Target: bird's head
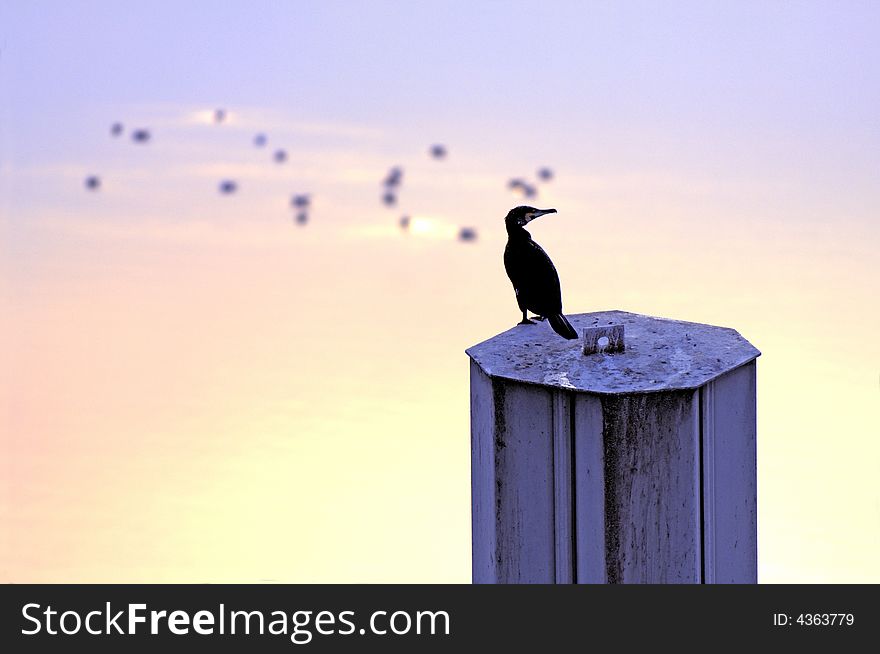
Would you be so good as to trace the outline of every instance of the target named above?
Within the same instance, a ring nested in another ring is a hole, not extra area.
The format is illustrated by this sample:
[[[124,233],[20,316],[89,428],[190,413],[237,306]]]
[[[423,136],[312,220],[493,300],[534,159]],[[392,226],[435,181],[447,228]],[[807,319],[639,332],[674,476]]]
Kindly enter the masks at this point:
[[[518,227],[522,227],[540,216],[551,213],[556,213],[556,209],[538,209],[528,206],[518,206],[511,210],[507,215],[505,219],[505,223],[508,229]]]

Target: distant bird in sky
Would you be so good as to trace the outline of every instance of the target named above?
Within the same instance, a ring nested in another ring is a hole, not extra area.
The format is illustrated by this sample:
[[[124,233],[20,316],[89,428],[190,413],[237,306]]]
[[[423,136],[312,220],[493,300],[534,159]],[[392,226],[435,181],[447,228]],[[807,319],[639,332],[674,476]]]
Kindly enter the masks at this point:
[[[400,185],[402,181],[403,171],[400,167],[396,166],[390,169],[383,183],[383,185],[389,188],[394,188]]]
[[[520,193],[527,198],[531,198],[537,195],[537,190],[535,186],[520,178],[513,178],[508,183],[508,188],[516,192]]]
[[[555,209],[540,210],[529,206],[518,206],[511,210],[505,218],[505,222],[508,238],[503,257],[505,269],[514,288],[517,302],[522,314],[522,320],[519,324],[534,324],[527,316],[528,310],[536,314],[539,320],[547,319],[554,330],[566,339],[578,339],[577,334],[562,312],[561,288],[557,270],[547,254],[523,227],[536,218],[551,213],[557,213]]]
[[[459,232],[458,237],[459,240],[465,242],[475,241],[477,238],[477,233],[475,229],[471,227],[462,227]]]
[[[505,256],[505,266],[517,292],[517,298],[523,313],[523,323],[530,323],[526,311],[531,308],[542,320],[545,315],[555,330],[570,339],[571,329],[561,312],[561,303],[558,277],[548,257],[522,227],[530,220],[553,210],[542,211],[528,207],[517,207],[508,215],[507,224],[509,238]],[[380,199],[384,205],[392,209],[398,206],[404,171],[400,164],[389,168],[382,182]],[[289,196],[295,223],[302,226],[308,223],[312,197],[307,193],[299,193]],[[508,189],[526,198],[536,197],[539,185],[521,177],[508,180]],[[134,143],[145,144],[152,140],[152,130],[147,128],[129,128],[127,132]],[[433,160],[443,160],[448,157],[448,147],[440,142],[429,145],[428,154]],[[239,191],[239,183],[232,179],[222,179],[217,186],[220,195],[232,195]],[[463,242],[472,242],[478,239],[477,228],[470,226],[458,228],[457,239]],[[217,107],[210,112],[212,123],[219,124],[229,121],[230,115],[225,108]],[[84,181],[85,188],[91,191],[99,191],[103,182],[98,175],[88,175]],[[276,147],[270,151],[272,160],[278,164],[286,163],[290,157],[285,149]],[[414,228],[411,215],[399,215],[398,224],[401,231],[408,233]],[[537,169],[537,179],[543,182],[553,180],[554,174],[550,167],[543,166]],[[264,148],[269,143],[265,132],[257,132],[252,137],[253,147]],[[126,131],[122,122],[112,122],[109,132],[113,138],[122,136]]]
[[[307,209],[310,205],[310,196],[307,194],[296,194],[291,199],[291,206],[302,209]]]
[[[232,180],[225,180],[220,183],[219,188],[220,192],[224,194],[232,194],[236,192],[237,188],[237,183]]]
[[[554,174],[552,170],[548,167],[542,167],[537,171],[537,175],[540,180],[545,182],[550,181],[554,178]]]

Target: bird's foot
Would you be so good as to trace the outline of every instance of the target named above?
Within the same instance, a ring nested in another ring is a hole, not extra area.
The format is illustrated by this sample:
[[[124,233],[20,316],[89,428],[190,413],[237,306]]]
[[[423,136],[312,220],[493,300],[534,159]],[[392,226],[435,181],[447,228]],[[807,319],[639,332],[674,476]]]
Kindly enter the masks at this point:
[[[546,319],[545,316],[532,316],[531,320],[536,321],[543,321]]]
[[[537,324],[533,321],[528,319],[525,319],[520,322],[516,324],[519,325],[532,325]]]

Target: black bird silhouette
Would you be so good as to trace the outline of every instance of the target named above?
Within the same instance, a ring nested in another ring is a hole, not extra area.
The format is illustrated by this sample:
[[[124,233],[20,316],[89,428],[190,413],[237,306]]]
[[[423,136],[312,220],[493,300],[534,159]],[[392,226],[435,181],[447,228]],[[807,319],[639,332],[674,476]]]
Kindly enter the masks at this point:
[[[504,263],[507,274],[514,288],[518,305],[524,317],[519,324],[534,324],[527,316],[527,310],[537,314],[540,321],[546,318],[556,333],[568,339],[577,339],[578,335],[562,312],[561,290],[558,274],[549,256],[532,238],[524,228],[530,221],[545,214],[556,213],[555,209],[540,210],[529,206],[518,206],[510,211],[505,219],[508,239],[504,254]]]

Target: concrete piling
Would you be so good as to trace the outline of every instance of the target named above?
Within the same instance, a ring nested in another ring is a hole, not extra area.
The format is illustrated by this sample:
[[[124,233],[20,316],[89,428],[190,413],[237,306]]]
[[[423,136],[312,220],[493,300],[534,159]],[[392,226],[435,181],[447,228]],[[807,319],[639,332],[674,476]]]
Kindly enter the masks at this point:
[[[475,583],[753,583],[757,582],[756,499],[756,359],[761,353],[733,329],[652,317],[619,311],[569,315],[570,322],[585,338],[581,344],[559,338],[545,325],[520,325],[466,350],[471,359],[471,399],[473,579]],[[609,339],[605,347],[596,348],[603,333]]]

